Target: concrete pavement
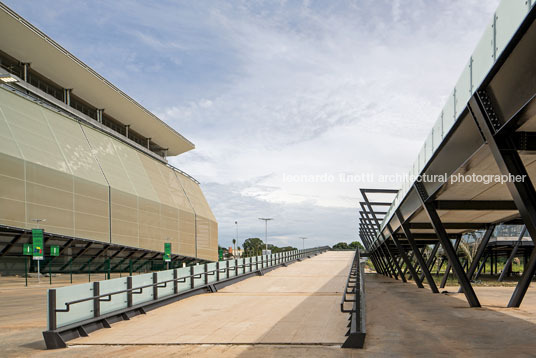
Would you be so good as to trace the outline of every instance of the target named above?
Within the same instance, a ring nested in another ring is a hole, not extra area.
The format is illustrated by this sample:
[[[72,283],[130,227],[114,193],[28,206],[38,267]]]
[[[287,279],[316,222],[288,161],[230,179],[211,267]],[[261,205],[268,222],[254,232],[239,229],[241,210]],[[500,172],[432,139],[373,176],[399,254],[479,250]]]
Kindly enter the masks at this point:
[[[326,274],[327,267],[342,268],[352,257],[342,257],[344,253],[330,252],[314,258],[275,270],[263,277],[254,277],[226,288],[218,293],[192,297],[181,302],[189,310],[179,309],[180,302],[150,312],[145,316],[137,316],[130,321],[114,324],[112,328],[93,332],[90,337],[71,341],[72,345],[67,349],[48,351],[44,349],[41,333],[45,325],[46,286],[25,288],[4,285],[6,278],[0,279],[0,341],[2,345],[2,357],[89,357],[102,356],[125,357],[157,355],[161,357],[187,356],[200,357],[346,357],[350,356],[387,357],[443,356],[448,357],[531,357],[536,351],[536,287],[530,287],[520,309],[505,309],[513,287],[476,287],[475,290],[484,308],[469,308],[462,294],[433,294],[427,289],[419,289],[412,283],[403,283],[374,274],[366,274],[367,336],[364,350],[344,350],[339,347],[346,329],[346,315],[339,314],[340,291],[347,273],[346,269]],[[457,292],[457,287],[446,287],[451,292]],[[158,320],[151,324],[151,315]],[[323,315],[322,310],[332,313]]]
[[[85,337],[68,342],[69,345],[106,344],[304,344],[323,344],[334,345],[341,344],[345,339],[347,315],[340,312],[339,303],[353,256],[353,252],[328,252],[321,255],[271,271],[263,276],[253,277],[227,287],[218,292],[191,297],[149,312],[145,315],[135,317],[129,321],[125,321],[114,324],[112,329],[99,330]]]

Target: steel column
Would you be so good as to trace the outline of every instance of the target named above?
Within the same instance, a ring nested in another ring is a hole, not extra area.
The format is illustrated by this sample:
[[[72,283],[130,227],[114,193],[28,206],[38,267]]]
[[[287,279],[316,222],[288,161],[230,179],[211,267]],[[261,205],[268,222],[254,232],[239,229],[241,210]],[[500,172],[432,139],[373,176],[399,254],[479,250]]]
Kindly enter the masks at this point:
[[[404,283],[407,282],[405,276],[402,271],[397,259],[395,259],[395,256],[389,247],[389,245],[386,239],[385,239],[384,243],[387,251],[393,262],[393,263],[397,270],[399,274],[401,279]],[[383,233],[382,236],[383,238]]]
[[[495,225],[491,225],[487,227],[487,228],[482,238],[482,240],[469,269],[467,273],[468,280],[471,280],[483,254],[495,229]],[[458,291],[459,293],[463,292],[461,286]]]
[[[399,251],[400,255],[405,263],[407,268],[409,269],[410,273],[414,280],[416,284],[419,288],[423,288],[424,287],[418,275],[410,261],[404,249],[394,234],[394,233],[390,224],[387,224],[387,228],[391,235],[391,237],[395,243],[396,246],[398,251]],[[401,273],[404,281],[405,278],[404,273]]]
[[[465,295],[470,306],[473,307],[480,307],[480,304],[476,295],[462,267],[455,251],[451,243],[447,233],[441,222],[441,221],[433,203],[429,201],[429,197],[423,184],[418,182],[413,185],[417,192],[423,208],[429,218],[431,223],[446,254],[453,269],[457,276],[461,286],[463,287]]]
[[[489,256],[489,252],[486,251],[484,255],[484,257],[482,263],[479,268],[474,278],[474,280],[477,280],[481,273],[484,268],[485,271],[485,265],[487,260]]]
[[[508,181],[506,184],[524,223],[533,241],[536,246],[536,191],[517,150],[515,139],[512,133],[518,128],[511,128],[515,125],[508,126],[509,132],[500,131],[503,122],[516,122],[516,118],[504,118],[502,122],[494,109],[494,105],[485,90],[479,90],[470,100],[468,107],[491,151],[502,175],[522,176],[523,181]],[[509,302],[507,307],[519,307],[536,272],[536,250],[534,250]]]
[[[450,262],[448,262],[447,265],[446,270],[443,276],[442,280],[440,284],[440,288],[444,288],[448,279],[452,266]],[[457,253],[461,240],[461,236],[459,236],[456,240],[454,245],[454,249],[456,253]]]
[[[504,266],[500,276],[499,275],[498,281],[501,282],[503,281],[505,276],[512,264],[512,262],[517,252],[523,238],[526,232],[526,227],[524,226],[521,231],[517,240],[512,250],[511,254],[507,260],[507,261]]]
[[[418,248],[411,232],[408,225],[405,221],[401,213],[396,209],[395,214],[400,222],[401,224],[401,228],[413,251],[417,261],[418,262],[429,285],[433,293],[437,293],[439,292],[436,285],[434,280],[422,255]]]
[[[434,246],[431,253],[426,262],[426,267],[427,267],[429,272],[431,273],[433,267],[433,263],[435,263],[436,259],[437,252],[439,248],[439,242],[435,242]],[[426,276],[423,274],[425,273],[421,274],[421,281]],[[435,282],[434,280],[434,284],[435,286]],[[433,282],[433,277],[432,280]]]

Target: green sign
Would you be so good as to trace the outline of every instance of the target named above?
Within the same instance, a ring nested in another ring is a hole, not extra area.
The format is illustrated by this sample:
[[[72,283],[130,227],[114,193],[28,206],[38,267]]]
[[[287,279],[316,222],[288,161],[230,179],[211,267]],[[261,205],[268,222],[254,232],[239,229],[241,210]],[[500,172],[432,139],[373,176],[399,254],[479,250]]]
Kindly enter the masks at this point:
[[[43,239],[44,235],[43,229],[32,229],[32,233],[33,245],[32,255],[34,260],[43,260],[44,258],[44,243]]]
[[[223,259],[223,249],[220,248],[219,251],[219,261],[222,261]]]
[[[33,245],[31,244],[23,244],[23,255],[32,255],[33,247]]]
[[[167,262],[171,261],[171,243],[164,243],[164,254],[163,258],[165,262]]]
[[[55,245],[51,245],[50,248],[50,256],[59,256],[59,252],[60,250],[59,246]]]

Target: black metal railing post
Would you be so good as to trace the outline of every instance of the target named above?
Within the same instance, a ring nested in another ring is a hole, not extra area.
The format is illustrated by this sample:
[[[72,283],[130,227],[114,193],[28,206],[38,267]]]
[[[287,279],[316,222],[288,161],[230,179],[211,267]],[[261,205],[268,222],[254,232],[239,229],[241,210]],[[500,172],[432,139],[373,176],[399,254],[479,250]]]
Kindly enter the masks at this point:
[[[93,301],[93,309],[94,317],[96,318],[100,316],[100,297],[99,299],[100,291],[100,285],[98,281],[93,283],[93,295],[95,298]]]
[[[152,278],[153,280],[153,300],[157,300],[158,298],[158,276],[157,272],[153,272]]]
[[[48,330],[51,331],[56,330],[57,326],[56,313],[56,289],[49,289],[48,292]]]
[[[178,274],[177,269],[173,269],[173,280],[174,278],[173,284],[174,290],[174,294],[177,294],[178,292],[178,283],[177,278],[178,280]]]
[[[194,287],[194,266],[190,266],[190,276],[191,274],[190,281],[190,288],[193,289]]]
[[[128,276],[127,279],[127,307],[132,307],[133,303],[132,286],[132,276]]]

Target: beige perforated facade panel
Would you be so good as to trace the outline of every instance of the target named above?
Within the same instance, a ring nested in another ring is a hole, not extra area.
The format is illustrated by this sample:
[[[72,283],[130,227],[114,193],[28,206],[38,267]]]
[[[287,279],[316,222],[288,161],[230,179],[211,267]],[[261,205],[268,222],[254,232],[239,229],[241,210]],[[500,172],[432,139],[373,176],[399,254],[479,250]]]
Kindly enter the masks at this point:
[[[4,89],[0,89],[0,225],[28,228],[36,226],[31,219],[47,219],[42,225],[47,231],[69,236],[119,244],[159,251],[163,251],[165,242],[171,242],[173,254],[217,260],[217,223],[197,183],[170,167],[152,158],[121,141],[96,129]]]
[[[212,260],[216,260],[217,258],[218,243],[217,222],[203,194],[199,185],[182,174],[177,172],[177,175],[189,200],[193,207],[195,214],[195,226],[197,241],[197,250],[198,256]]]

